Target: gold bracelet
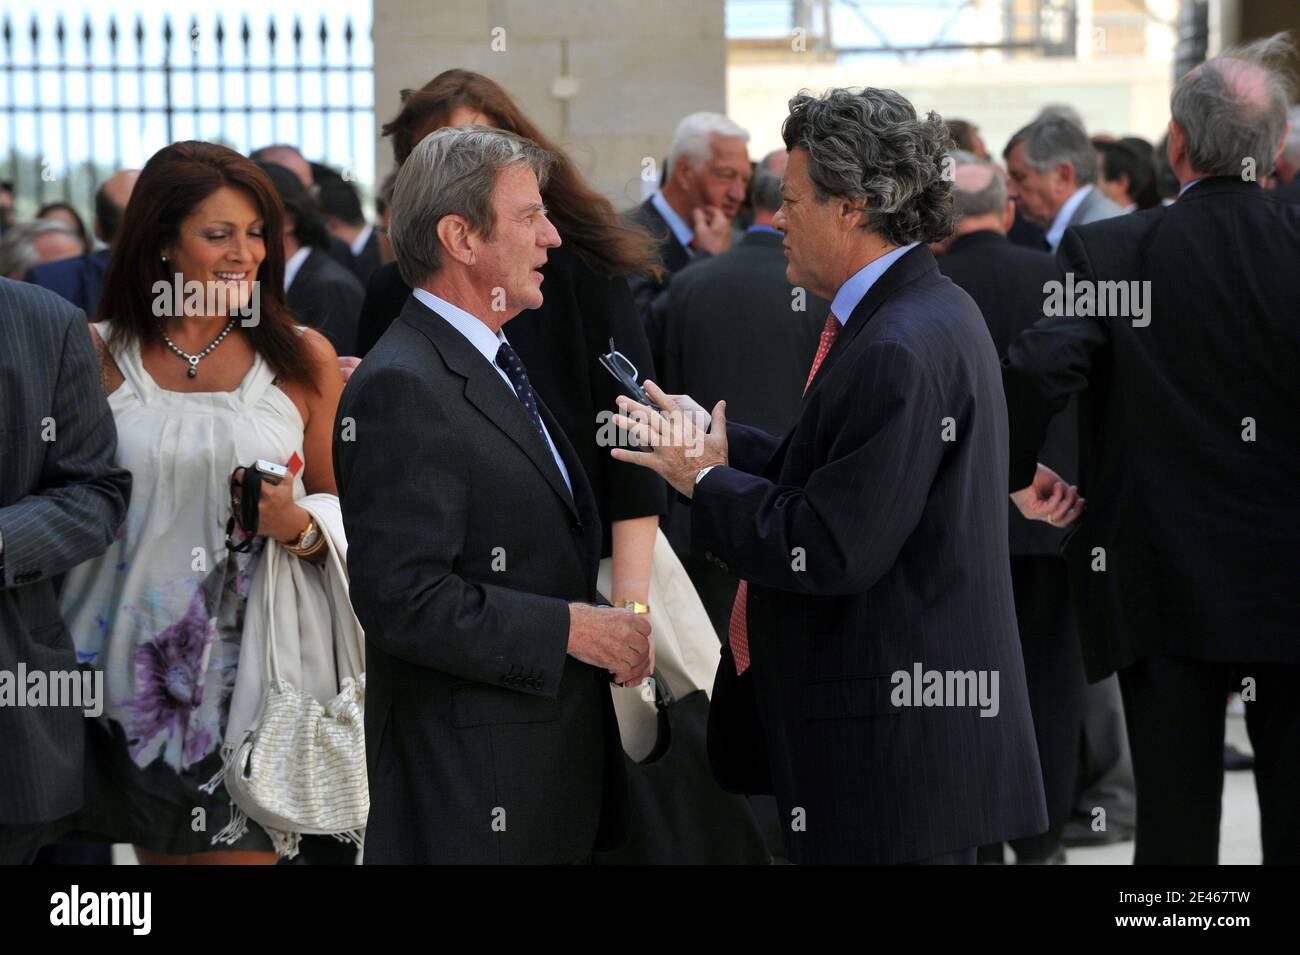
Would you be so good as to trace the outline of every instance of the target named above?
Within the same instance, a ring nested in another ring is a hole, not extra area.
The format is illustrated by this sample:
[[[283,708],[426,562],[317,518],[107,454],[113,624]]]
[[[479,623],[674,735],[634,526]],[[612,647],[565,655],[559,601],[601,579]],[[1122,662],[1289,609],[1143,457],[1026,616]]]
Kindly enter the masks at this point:
[[[632,611],[635,614],[649,614],[650,610],[648,604],[643,603],[633,600],[626,600],[622,601],[615,601],[615,606]]]

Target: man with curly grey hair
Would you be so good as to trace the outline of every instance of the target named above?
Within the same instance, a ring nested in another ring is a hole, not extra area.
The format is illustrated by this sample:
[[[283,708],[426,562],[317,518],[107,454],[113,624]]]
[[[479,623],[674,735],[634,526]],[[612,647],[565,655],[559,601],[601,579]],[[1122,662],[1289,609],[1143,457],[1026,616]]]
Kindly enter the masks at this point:
[[[716,777],[733,791],[776,793],[791,860],[803,863],[973,863],[977,845],[1042,833],[1048,824],[1015,617],[1007,543],[1007,425],[996,352],[976,303],[940,273],[926,244],[945,239],[954,228],[949,135],[937,114],[922,117],[894,91],[833,89],[821,96],[794,96],[782,131],[790,155],[774,225],[784,233],[788,281],[832,302],[797,420],[784,439],[725,420],[725,401],[708,414],[687,396],[669,396],[651,382],[646,388],[668,417],[631,405],[623,421],[652,451],[615,450],[614,456],[651,466],[692,503],[692,545],[698,554],[742,578],[711,701],[710,748]],[[1065,518],[1077,502],[1062,486],[1053,499],[1054,517]]]

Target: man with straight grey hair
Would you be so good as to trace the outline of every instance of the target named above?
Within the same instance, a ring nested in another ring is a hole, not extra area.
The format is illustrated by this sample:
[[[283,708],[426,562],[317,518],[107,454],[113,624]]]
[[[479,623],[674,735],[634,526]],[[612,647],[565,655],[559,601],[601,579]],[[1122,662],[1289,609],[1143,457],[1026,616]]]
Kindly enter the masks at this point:
[[[1041,763],[1050,827],[1047,833],[1010,841],[1019,864],[1064,862],[1062,837],[1074,806],[1077,756],[1083,712],[1085,685],[1075,615],[1069,593],[1067,568],[1059,553],[1063,530],[1046,522],[1029,520],[1011,508],[1009,534],[1011,576],[1031,710]],[[954,173],[954,199],[958,217],[955,237],[937,261],[940,270],[973,298],[980,309],[1000,357],[1019,333],[1042,314],[1044,285],[1058,278],[1054,259],[1046,252],[1010,243],[1006,235],[1015,216],[1003,174],[992,162],[958,151]],[[1071,482],[1077,475],[1077,422],[1073,402],[1051,425],[1039,460]],[[981,861],[1002,862],[1003,848],[999,845],[981,849]]]
[[[688,115],[680,121],[670,146],[663,186],[626,215],[630,221],[645,228],[659,241],[660,278],[643,276],[630,279],[633,297],[643,317],[648,319],[651,303],[667,286],[672,275],[694,262],[726,251],[732,245],[732,221],[746,198],[751,171],[747,148],[750,133],[720,113],[699,112]]]
[[[1264,863],[1300,864],[1300,587],[1300,553],[1294,534],[1300,523],[1300,396],[1294,380],[1300,356],[1296,304],[1300,299],[1300,209],[1260,189],[1285,135],[1293,44],[1281,34],[1221,54],[1184,75],[1173,90],[1167,152],[1182,189],[1175,203],[1067,231],[1058,258],[1079,290],[1123,287],[1139,306],[1122,315],[1075,307],[1039,321],[1009,346],[1004,369],[1011,428],[1011,487],[1031,474],[1049,421],[1073,394],[1081,394],[1080,486],[1088,497],[1088,513],[1065,549],[1081,600],[1085,664],[1091,680],[1118,672],[1137,787],[1136,862],[1210,865],[1217,861],[1222,788],[1225,695],[1241,691],[1254,754]]]
[[[626,826],[625,766],[608,683],[636,685],[654,669],[648,617],[605,605],[595,589],[602,534],[593,496],[576,453],[539,397],[502,329],[521,310],[540,307],[547,250],[561,243],[539,195],[551,157],[533,143],[507,131],[465,126],[444,128],[423,139],[400,169],[389,236],[404,280],[414,289],[403,310],[349,380],[339,407],[333,454],[349,548],[352,603],[368,637],[366,731],[371,806],[365,848],[365,863],[556,863],[589,861],[593,850],[618,843]]]
[[[1003,153],[1009,174],[1010,196],[1026,219],[1046,230],[1045,241],[1048,250],[1054,252],[1067,228],[1119,215],[1123,210],[1095,188],[1097,158],[1095,150],[1085,131],[1078,123],[1057,113],[1048,113],[1013,134]]]
[[[1122,209],[1095,186],[1099,158],[1076,113],[1064,112],[1059,104],[1046,107],[1033,122],[1013,135],[1004,152],[1009,178],[1010,196],[1025,219],[1044,228],[1044,248],[1055,253],[1067,228],[1124,214]],[[1113,677],[1088,687],[1086,694],[1079,795],[1076,808],[1084,824],[1072,823],[1065,837],[1070,844],[1114,842],[1130,837],[1134,815],[1134,785],[1119,688]],[[1103,810],[1110,824],[1100,832],[1087,824],[1094,807]]]

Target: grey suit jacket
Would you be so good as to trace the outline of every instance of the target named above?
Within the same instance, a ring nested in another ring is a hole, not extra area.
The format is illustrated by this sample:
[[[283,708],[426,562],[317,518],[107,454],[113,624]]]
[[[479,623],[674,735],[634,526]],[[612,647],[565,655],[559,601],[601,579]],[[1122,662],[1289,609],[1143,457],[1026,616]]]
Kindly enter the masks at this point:
[[[1077,208],[1068,223],[1067,228],[1078,226],[1115,217],[1123,214],[1122,208],[1104,195],[1094,185]]]
[[[112,415],[99,383],[98,364],[83,312],[51,291],[0,278],[0,547],[0,672],[67,671],[77,667],[73,645],[56,603],[54,577],[105,551],[124,519],[130,490],[130,473],[115,466],[116,433]],[[0,825],[51,821],[75,811],[82,803],[83,757],[82,711],[66,707],[0,706]]]

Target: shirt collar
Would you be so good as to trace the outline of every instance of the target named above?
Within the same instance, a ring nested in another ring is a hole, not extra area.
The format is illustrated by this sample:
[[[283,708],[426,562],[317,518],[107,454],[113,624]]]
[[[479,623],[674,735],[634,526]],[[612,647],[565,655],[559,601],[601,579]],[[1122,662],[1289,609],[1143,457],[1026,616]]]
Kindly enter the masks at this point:
[[[287,292],[303,264],[312,251],[312,247],[304,245],[286,261],[284,273],[284,287]]]
[[[686,249],[690,251],[694,235],[693,228],[685,222],[671,206],[663,195],[662,190],[658,190],[650,196],[651,203],[668,225],[678,242]]]
[[[782,234],[776,229],[770,225],[758,224],[754,224],[749,226],[746,230],[747,233],[756,232],[763,232],[777,234]]]
[[[1178,198],[1181,198],[1183,194],[1187,192],[1188,190],[1201,181],[1202,179],[1198,178],[1190,181],[1181,187],[1178,194]]]
[[[362,253],[373,231],[373,226],[366,224],[354,242],[350,243],[350,248],[353,255],[359,257]]]
[[[1061,207],[1046,234],[1045,239],[1054,251],[1062,240],[1064,233],[1076,211],[1094,187],[1086,184],[1070,196]]]
[[[831,310],[843,327],[871,288],[890,267],[896,261],[920,243],[913,243],[897,248],[865,265],[843,284],[832,300]]]
[[[503,332],[493,333],[483,322],[464,310],[446,301],[422,288],[415,288],[412,293],[417,299],[450,324],[478,350],[489,363],[496,367],[495,359],[501,344],[507,341]]]

